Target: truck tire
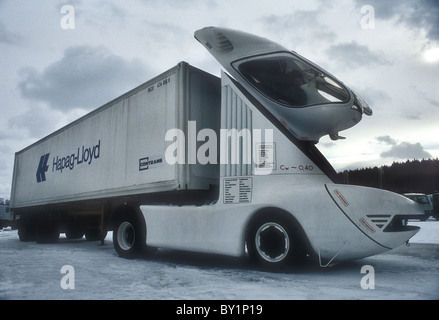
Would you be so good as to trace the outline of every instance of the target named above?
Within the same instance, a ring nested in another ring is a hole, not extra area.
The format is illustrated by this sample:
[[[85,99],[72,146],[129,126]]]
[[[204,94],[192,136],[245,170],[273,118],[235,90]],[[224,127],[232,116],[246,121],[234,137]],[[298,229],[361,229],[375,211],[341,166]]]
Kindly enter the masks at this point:
[[[143,221],[134,214],[120,214],[116,219],[115,226],[113,232],[113,244],[116,251],[119,256],[127,259],[131,259],[136,258],[140,256],[145,253],[147,247],[145,242],[146,236],[145,228],[142,225]]]
[[[78,227],[75,226],[67,228],[67,229],[65,233],[66,238],[69,239],[79,239],[83,238],[84,234],[84,230],[79,227]]]
[[[295,245],[294,237],[290,223],[281,217],[277,216],[271,217],[267,216],[258,219],[251,224],[247,237],[247,245],[248,253],[251,259],[261,265],[272,268],[276,268],[283,267],[292,262],[292,259],[294,255]]]
[[[34,225],[33,225],[28,221],[24,219],[22,220],[24,221],[20,221],[18,228],[18,233],[19,239],[21,242],[25,242],[34,241],[36,238],[36,231]]]
[[[47,224],[48,225],[42,224],[40,224],[37,229],[36,236],[36,242],[41,244],[46,243],[50,243],[57,242],[60,234],[59,229],[57,225]]]

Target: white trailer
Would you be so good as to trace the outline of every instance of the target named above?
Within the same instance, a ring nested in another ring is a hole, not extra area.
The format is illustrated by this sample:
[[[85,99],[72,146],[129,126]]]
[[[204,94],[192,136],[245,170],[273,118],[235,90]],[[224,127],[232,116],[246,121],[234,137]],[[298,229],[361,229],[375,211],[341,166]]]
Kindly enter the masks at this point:
[[[308,60],[265,39],[232,30],[209,27],[196,32],[195,36],[218,60],[229,74],[223,72],[220,79],[182,62],[175,67],[52,134],[16,154],[12,188],[11,205],[19,222],[19,235],[21,240],[53,241],[63,232],[69,237],[103,238],[108,230],[113,230],[113,242],[118,255],[128,258],[135,257],[149,248],[165,248],[237,256],[247,255],[262,264],[277,266],[306,257],[318,261],[321,265],[373,255],[396,247],[408,241],[420,229],[403,223],[409,218],[423,214],[413,201],[391,192],[370,188],[338,184],[335,171],[315,146],[321,136],[328,134],[334,139],[340,138],[338,132],[356,124],[364,114],[371,115],[372,111],[362,99],[334,77]]]
[[[85,231],[87,238],[96,238],[104,235],[110,215],[122,208],[137,207],[142,203],[161,202],[176,203],[202,203],[214,200],[218,187],[218,165],[171,165],[165,161],[165,151],[170,142],[165,141],[165,133],[171,128],[186,130],[189,120],[197,121],[198,125],[218,130],[220,110],[220,80],[183,62],[175,67],[101,107],[21,151],[16,153],[12,187],[11,201],[15,214],[21,219],[20,237],[24,239],[33,238],[44,241],[58,236],[59,227],[71,237],[82,236]]]

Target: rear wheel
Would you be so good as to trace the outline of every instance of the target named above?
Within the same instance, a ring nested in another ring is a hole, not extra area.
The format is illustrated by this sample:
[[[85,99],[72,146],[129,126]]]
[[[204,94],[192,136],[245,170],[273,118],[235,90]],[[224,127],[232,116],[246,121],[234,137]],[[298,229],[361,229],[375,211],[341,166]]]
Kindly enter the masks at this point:
[[[113,244],[115,249],[119,256],[130,259],[135,258],[144,253],[146,249],[146,242],[145,244],[146,234],[145,229],[142,225],[142,221],[133,214],[121,214],[116,221],[115,227],[113,231]]]

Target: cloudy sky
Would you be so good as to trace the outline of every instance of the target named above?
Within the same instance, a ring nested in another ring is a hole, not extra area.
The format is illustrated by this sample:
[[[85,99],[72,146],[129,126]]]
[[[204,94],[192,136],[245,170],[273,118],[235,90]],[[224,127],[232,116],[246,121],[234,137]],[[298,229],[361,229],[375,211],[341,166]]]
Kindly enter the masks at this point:
[[[335,1],[309,0],[262,1],[252,0],[133,0],[122,1],[106,0],[0,0],[0,109],[0,197],[9,198],[13,167],[14,153],[70,122],[175,65],[182,60],[216,75],[220,74],[221,66],[193,37],[194,30],[211,25],[233,28],[267,37],[301,54],[332,73],[368,101],[374,112],[373,117],[366,117],[356,126],[340,133],[348,139],[334,142],[323,137],[318,145],[337,170],[369,166],[376,166],[409,159],[439,158],[439,0],[340,0]]]

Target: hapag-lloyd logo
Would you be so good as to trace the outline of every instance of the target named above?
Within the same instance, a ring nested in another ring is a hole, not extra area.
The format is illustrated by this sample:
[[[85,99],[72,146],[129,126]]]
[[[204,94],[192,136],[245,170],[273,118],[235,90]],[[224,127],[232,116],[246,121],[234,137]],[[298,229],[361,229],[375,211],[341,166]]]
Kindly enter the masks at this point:
[[[46,177],[45,174],[48,170],[49,166],[47,165],[50,154],[51,153],[48,153],[42,156],[41,156],[37,170],[36,175],[37,183],[41,182],[46,181]]]
[[[73,170],[76,166],[85,165],[85,164],[90,165],[94,159],[98,159],[100,156],[100,139],[97,144],[89,147],[83,146],[78,148],[71,154],[64,156],[57,156],[52,158],[52,172],[58,172],[62,173],[66,169]],[[49,169],[49,165],[48,165],[50,153],[48,153],[40,157],[39,163],[37,168],[36,177],[38,183],[41,182],[46,181],[46,174]]]

